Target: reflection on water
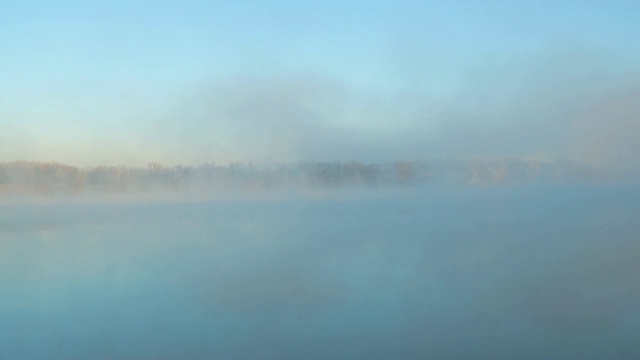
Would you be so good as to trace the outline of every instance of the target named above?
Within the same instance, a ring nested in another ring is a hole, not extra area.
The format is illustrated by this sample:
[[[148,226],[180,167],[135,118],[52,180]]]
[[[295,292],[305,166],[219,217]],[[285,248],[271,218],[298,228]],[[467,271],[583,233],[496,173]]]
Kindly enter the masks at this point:
[[[0,347],[3,359],[55,359],[60,348],[60,359],[513,359],[604,359],[640,356],[640,282],[636,281],[640,268],[640,192],[636,190],[591,187],[445,191],[349,198],[173,203],[32,205],[0,207]]]

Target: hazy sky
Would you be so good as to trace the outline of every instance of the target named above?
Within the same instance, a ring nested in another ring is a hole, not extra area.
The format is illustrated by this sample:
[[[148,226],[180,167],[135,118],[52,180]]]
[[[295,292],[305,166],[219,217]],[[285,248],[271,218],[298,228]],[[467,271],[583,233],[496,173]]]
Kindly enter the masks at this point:
[[[138,165],[157,160],[169,165],[246,160],[265,162],[305,159],[383,161],[475,156],[502,156],[587,161],[623,167],[640,167],[634,153],[640,150],[640,20],[640,2],[632,1],[233,1],[3,1],[0,8],[0,160],[50,160],[75,164],[115,164]]]

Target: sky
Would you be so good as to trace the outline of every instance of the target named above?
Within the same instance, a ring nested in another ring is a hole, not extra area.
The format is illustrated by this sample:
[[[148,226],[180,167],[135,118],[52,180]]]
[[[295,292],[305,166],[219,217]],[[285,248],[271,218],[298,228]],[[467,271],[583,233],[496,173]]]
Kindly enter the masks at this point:
[[[251,161],[261,163],[314,160],[390,161],[477,157],[515,157],[546,160],[570,160],[640,170],[640,161],[632,155],[640,150],[640,20],[640,3],[633,1],[322,1],[108,1],[26,1],[0,3],[0,161],[27,160],[54,161],[78,165],[143,165],[153,160],[169,165],[195,165],[207,162]]]

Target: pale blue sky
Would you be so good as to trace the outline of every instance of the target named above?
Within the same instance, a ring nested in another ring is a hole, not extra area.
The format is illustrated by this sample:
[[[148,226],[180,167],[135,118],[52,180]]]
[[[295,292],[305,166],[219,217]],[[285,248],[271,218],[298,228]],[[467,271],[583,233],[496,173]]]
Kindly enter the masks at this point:
[[[232,1],[26,1],[5,1],[0,4],[0,160],[29,159],[85,164],[104,163],[143,164],[154,159],[172,164],[238,160],[285,161],[302,158],[387,159],[372,148],[391,157],[424,158],[423,148],[438,156],[491,155],[571,154],[557,134],[541,144],[511,148],[508,141],[501,149],[485,149],[482,138],[465,141],[466,150],[439,147],[454,130],[441,128],[445,118],[464,118],[457,126],[466,126],[480,117],[483,129],[494,121],[504,125],[521,121],[522,97],[546,92],[546,87],[574,96],[576,83],[596,88],[619,85],[620,79],[636,76],[640,62],[640,2],[634,1]],[[565,73],[569,68],[571,81],[554,84],[554,71]],[[258,103],[255,110],[237,110]]]

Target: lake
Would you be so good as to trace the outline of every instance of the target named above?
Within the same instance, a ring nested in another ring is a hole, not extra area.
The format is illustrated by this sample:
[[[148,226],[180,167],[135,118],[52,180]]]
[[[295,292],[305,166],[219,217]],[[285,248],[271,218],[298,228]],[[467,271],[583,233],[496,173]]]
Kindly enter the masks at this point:
[[[202,201],[78,201],[16,202],[0,206],[0,359],[494,359],[616,359],[640,357],[640,189],[632,186],[555,186],[481,187],[326,192],[317,196],[282,196]]]

